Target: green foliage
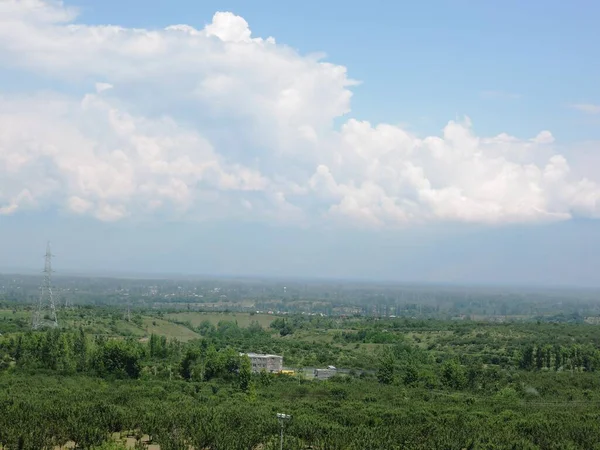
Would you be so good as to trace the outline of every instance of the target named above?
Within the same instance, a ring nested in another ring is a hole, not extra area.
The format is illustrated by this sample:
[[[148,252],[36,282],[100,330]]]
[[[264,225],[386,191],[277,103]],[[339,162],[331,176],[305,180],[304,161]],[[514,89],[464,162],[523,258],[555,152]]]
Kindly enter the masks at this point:
[[[0,440],[7,448],[44,449],[75,441],[80,448],[115,450],[122,448],[118,442],[111,442],[112,433],[135,436],[149,435],[153,444],[160,444],[161,450],[187,448],[186,444],[205,449],[230,449],[277,448],[279,430],[275,412],[284,411],[293,416],[285,428],[286,448],[372,449],[487,448],[513,449],[560,448],[594,448],[600,431],[594,404],[572,405],[561,395],[523,402],[520,393],[512,387],[503,388],[494,395],[455,392],[451,394],[417,388],[399,391],[398,387],[354,379],[303,384],[284,378],[274,378],[269,386],[257,385],[256,400],[249,400],[246,395],[240,396],[235,385],[221,384],[213,391],[213,384],[176,381],[145,381],[121,380],[104,381],[80,375],[61,377],[42,375],[0,374]],[[554,386],[564,385],[563,373],[548,373]],[[584,373],[584,383],[598,389],[600,381]],[[532,371],[530,382],[542,375]]]
[[[403,381],[405,385],[411,386],[416,384],[419,380],[419,373],[417,369],[414,365],[407,365],[404,369]]]
[[[404,340],[403,336],[399,334],[390,332],[387,330],[381,330],[364,328],[356,332],[348,331],[344,331],[335,335],[335,342],[356,343],[361,343],[388,344],[400,342]]]
[[[283,318],[280,318],[275,320],[270,324],[270,327],[279,331],[280,336],[286,336],[294,333],[294,329],[293,325],[290,322]]]
[[[138,345],[133,342],[129,342],[118,340],[110,340],[103,343],[96,348],[92,361],[92,368],[101,376],[115,376],[119,378],[139,378],[141,370],[141,351]]]
[[[132,322],[139,327],[142,327],[143,325],[143,319],[141,315],[139,314],[135,314],[132,318]]]
[[[321,318],[288,316],[276,319],[270,333],[253,321],[244,328],[226,314],[194,328],[203,338],[185,343],[154,334],[142,339],[88,331],[85,312],[77,312],[78,327],[40,332],[13,332],[0,337],[0,444],[7,448],[44,449],[75,441],[79,448],[120,449],[120,442],[110,442],[114,433],[137,436],[139,449],[146,445],[139,440],[145,434],[163,450],[187,448],[228,449],[278,448],[278,427],[274,412],[288,412],[294,417],[286,426],[286,448],[352,449],[505,448],[595,448],[600,429],[596,411],[600,395],[599,362],[600,330],[584,324],[498,324],[415,319]],[[299,369],[294,377],[252,372],[249,359],[239,354],[248,351],[284,354],[286,367],[325,367],[332,364],[343,370],[327,381],[309,381]],[[280,330],[289,326],[294,334],[282,336]],[[116,314],[105,314],[119,326]],[[142,319],[148,324],[158,314]]]
[[[188,348],[179,366],[179,372],[181,377],[186,380],[191,380],[193,376],[193,368],[200,356],[200,352],[194,348]]]
[[[250,358],[246,355],[242,355],[240,359],[239,370],[239,385],[241,390],[246,391],[249,389],[251,379],[252,375],[252,370]]]
[[[443,384],[450,388],[457,389],[462,389],[466,387],[467,383],[467,379],[464,367],[459,364],[456,360],[450,360],[445,362],[442,366],[441,371],[441,380]]]
[[[395,379],[395,366],[396,362],[395,357],[393,351],[389,347],[385,347],[382,352],[380,358],[380,362],[379,367],[377,373],[377,378],[380,383],[385,384],[392,384]]]

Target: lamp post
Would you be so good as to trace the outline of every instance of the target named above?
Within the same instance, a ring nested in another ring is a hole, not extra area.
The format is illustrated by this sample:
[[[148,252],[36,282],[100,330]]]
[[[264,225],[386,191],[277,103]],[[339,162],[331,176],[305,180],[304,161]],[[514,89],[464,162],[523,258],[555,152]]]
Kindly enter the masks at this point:
[[[283,439],[284,421],[292,419],[291,418],[291,416],[286,414],[281,413],[277,413],[277,417],[280,423],[280,450],[283,450]]]

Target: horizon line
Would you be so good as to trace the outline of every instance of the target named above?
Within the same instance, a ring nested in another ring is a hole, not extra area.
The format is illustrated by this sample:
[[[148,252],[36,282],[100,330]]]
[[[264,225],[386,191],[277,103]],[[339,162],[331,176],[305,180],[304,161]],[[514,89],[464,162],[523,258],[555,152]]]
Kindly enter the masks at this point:
[[[569,290],[600,290],[600,285],[582,285],[537,283],[533,282],[527,283],[497,282],[481,281],[482,282],[450,281],[400,280],[394,280],[387,278],[371,278],[318,276],[253,274],[197,273],[171,272],[118,271],[100,270],[94,271],[67,269],[53,272],[55,278],[72,277],[84,277],[96,279],[160,280],[179,280],[183,279],[192,280],[229,280],[297,282],[342,283],[368,285],[383,285],[399,287],[440,287],[463,288],[514,289],[535,290],[546,289]],[[0,276],[28,276],[43,275],[43,270],[26,268],[0,268]]]

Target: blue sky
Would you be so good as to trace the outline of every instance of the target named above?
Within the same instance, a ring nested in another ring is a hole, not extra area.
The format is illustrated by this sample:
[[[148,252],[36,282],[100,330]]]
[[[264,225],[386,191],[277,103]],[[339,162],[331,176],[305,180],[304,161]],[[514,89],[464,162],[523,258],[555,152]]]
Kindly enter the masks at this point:
[[[0,270],[35,268],[47,238],[58,248],[57,269],[89,271],[307,276],[434,282],[599,285],[594,269],[600,262],[600,157],[600,66],[598,18],[600,4],[590,1],[475,2],[471,1],[387,2],[159,1],[67,0],[64,5],[38,0],[37,9],[17,0],[0,16],[0,130],[0,225]],[[256,37],[274,37],[278,44],[250,41],[242,17]],[[196,31],[163,30],[175,24],[191,25]],[[331,66],[316,63],[310,56],[319,52]],[[67,28],[68,22],[81,25],[77,37]],[[104,24],[121,26],[120,32],[105,29]]]
[[[172,2],[130,0],[126,2],[81,0],[66,2],[81,7],[81,19],[87,23],[104,24],[109,23],[133,27],[162,27],[177,23],[185,23],[200,28],[209,22],[215,11],[231,11],[245,18],[257,36],[273,36],[280,42],[306,53],[322,52],[333,62],[347,66],[351,77],[361,81],[353,100],[353,116],[376,122],[406,123],[421,133],[437,133],[455,114],[472,116],[478,131],[486,135],[506,132],[526,138],[541,129],[551,129],[554,135],[563,142],[600,139],[600,119],[587,117],[565,107],[574,103],[600,103],[600,51],[597,45],[600,35],[596,19],[600,13],[600,4],[592,0],[561,1],[557,0],[524,2],[512,0],[499,3],[462,0],[456,1],[390,2],[386,1],[350,2],[340,0],[291,2],[269,1],[196,1],[179,0]],[[507,95],[485,97],[483,91],[496,91]]]

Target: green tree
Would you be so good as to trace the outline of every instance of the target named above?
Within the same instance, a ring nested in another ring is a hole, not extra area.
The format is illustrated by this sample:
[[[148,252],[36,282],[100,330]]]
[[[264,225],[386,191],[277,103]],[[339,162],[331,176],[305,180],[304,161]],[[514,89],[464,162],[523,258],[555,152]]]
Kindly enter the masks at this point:
[[[559,345],[555,345],[553,349],[554,357],[554,368],[557,372],[559,370],[562,364],[562,351],[560,346]]]
[[[73,349],[72,335],[65,333],[61,333],[58,338],[57,345],[57,354],[56,369],[63,373],[70,373],[75,371],[76,367],[76,361]]]
[[[206,381],[208,381],[219,376],[222,372],[222,367],[221,360],[213,344],[207,348],[206,353],[204,364],[204,377]]]
[[[407,364],[409,365],[405,366],[404,371],[403,381],[405,385],[409,386],[413,385],[417,383],[419,379],[419,373],[417,369],[414,364]]]
[[[393,351],[389,347],[385,347],[382,352],[380,359],[379,366],[377,373],[377,378],[380,383],[385,384],[393,384],[395,377],[395,357]]]
[[[543,347],[538,345],[536,350],[535,353],[535,366],[537,370],[539,370],[543,369],[545,360],[545,351]]]
[[[87,369],[88,361],[87,363],[88,358],[89,348],[87,338],[83,329],[80,327],[78,332],[74,339],[73,347],[76,361],[76,370],[82,372]]]
[[[243,355],[240,360],[239,373],[239,386],[243,391],[247,391],[249,388],[252,374],[252,370],[250,358],[246,355]]]
[[[203,320],[199,325],[197,328],[198,332],[203,336],[206,336],[211,334],[215,332],[215,328],[213,324],[208,320]]]
[[[120,378],[138,378],[141,371],[141,355],[139,350],[134,343],[117,340],[110,340],[97,348],[94,357],[94,368],[101,376],[108,375],[113,375]]]
[[[229,346],[228,348],[220,351],[221,367],[222,371],[221,376],[223,376],[230,379],[235,376],[238,372],[240,368],[240,357],[239,353]]]
[[[194,348],[188,348],[179,366],[179,372],[182,378],[189,381],[193,378],[193,368],[197,361],[200,355],[198,350]]]
[[[519,367],[526,370],[532,370],[534,365],[534,349],[533,345],[529,345],[524,350],[519,363]]]
[[[447,360],[442,366],[441,375],[442,383],[447,386],[456,389],[461,389],[465,387],[467,383],[467,379],[466,375],[465,370],[461,364],[455,360]]]

